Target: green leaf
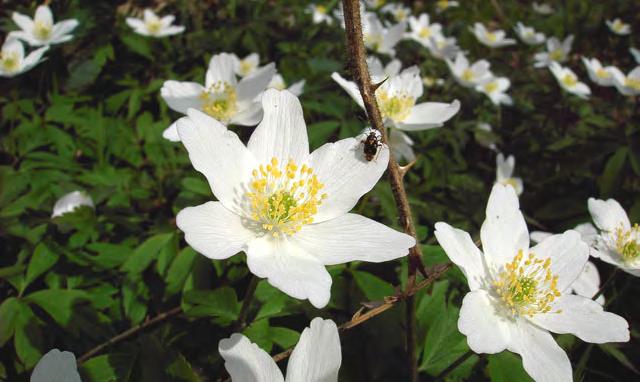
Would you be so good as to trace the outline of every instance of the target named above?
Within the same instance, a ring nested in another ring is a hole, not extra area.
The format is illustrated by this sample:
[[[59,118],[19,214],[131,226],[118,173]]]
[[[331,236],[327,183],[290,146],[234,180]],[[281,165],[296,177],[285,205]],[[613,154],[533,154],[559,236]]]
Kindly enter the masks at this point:
[[[19,312],[16,320],[14,340],[14,346],[18,357],[28,370],[31,368],[39,361],[42,356],[41,350],[43,347],[42,342],[44,338],[40,329],[38,321],[29,306],[19,302],[18,307]]]
[[[195,317],[217,317],[222,325],[226,325],[236,320],[240,311],[240,306],[235,291],[231,288],[227,287],[223,287],[215,290],[191,290],[184,293],[183,300],[183,307],[186,314]]]
[[[277,316],[283,314],[287,302],[290,298],[284,293],[270,285],[266,280],[263,280],[258,283],[255,294],[256,299],[260,301],[262,304],[254,320],[259,320],[265,318]]]
[[[169,268],[165,279],[167,283],[166,293],[170,296],[176,294],[182,289],[187,278],[192,268],[195,258],[199,255],[190,247],[185,247],[175,258]]]
[[[125,262],[122,266],[120,270],[127,272],[131,275],[139,275],[144,271],[157,256],[162,248],[170,243],[174,233],[164,233],[162,234],[158,234],[151,237],[141,244]]]
[[[87,300],[88,296],[86,292],[81,290],[63,289],[46,289],[34,292],[25,297],[25,301],[31,303],[35,303],[43,309],[60,325],[64,327],[68,326],[73,316],[73,310],[75,305]]]
[[[508,351],[504,351],[500,353],[487,356],[488,361],[487,372],[492,382],[505,382],[520,381],[524,382],[532,380],[523,368],[520,357]]]
[[[385,296],[389,296],[394,294],[393,286],[389,283],[376,276],[375,276],[370,273],[362,271],[354,270],[352,272],[355,282],[364,294],[367,299],[371,301],[382,300]]]
[[[270,334],[270,327],[268,319],[263,319],[255,321],[244,330],[243,334],[247,336],[250,340],[256,344],[263,350],[269,353],[273,346],[273,341]]]
[[[599,344],[598,346],[606,353],[611,356],[615,359],[621,364],[632,371],[636,374],[640,374],[637,368],[628,358],[623,352],[619,350],[617,346],[613,344]]]
[[[4,346],[4,345],[14,334],[15,329],[17,320],[20,310],[20,303],[15,297],[10,297],[3,301],[0,305],[0,347]]]
[[[615,190],[616,190],[622,179],[622,175],[628,152],[628,147],[620,147],[608,160],[603,173],[598,180],[598,184],[601,197],[607,197],[612,196]]]
[[[141,36],[136,35],[132,33],[130,34],[123,35],[119,37],[122,41],[129,49],[138,54],[149,59],[153,59],[152,50],[151,46],[148,40]]]
[[[298,342],[300,335],[297,331],[282,327],[271,327],[269,331],[270,337],[272,341],[283,349],[287,349],[293,346]]]
[[[39,243],[36,247],[29,263],[27,270],[26,278],[23,286],[22,291],[32,282],[38,277],[51,268],[59,260],[59,255],[51,251],[44,243]]]

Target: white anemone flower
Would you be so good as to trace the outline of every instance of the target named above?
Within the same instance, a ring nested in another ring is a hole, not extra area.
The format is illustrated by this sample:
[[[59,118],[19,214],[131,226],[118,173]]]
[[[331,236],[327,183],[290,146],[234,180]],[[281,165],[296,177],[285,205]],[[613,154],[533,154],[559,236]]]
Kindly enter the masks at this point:
[[[506,32],[503,30],[499,30],[489,31],[482,23],[476,22],[472,28],[469,28],[470,30],[475,36],[479,42],[486,46],[493,48],[497,48],[512,45],[513,45],[517,42],[514,39],[506,38]]]
[[[497,148],[496,144],[497,140],[497,136],[493,132],[492,126],[487,123],[482,122],[477,124],[477,128],[475,136],[478,143],[482,146],[494,151],[497,151]]]
[[[259,64],[260,60],[259,58],[259,54],[254,52],[241,59],[235,54],[231,54],[234,60],[234,71],[236,75],[242,78],[249,76],[255,73],[259,68]]]
[[[406,22],[401,22],[388,28],[385,28],[382,23],[374,13],[365,14],[363,25],[363,35],[365,46],[372,51],[379,54],[383,54],[391,56],[395,56],[395,46],[402,38],[406,29]]]
[[[333,25],[333,20],[329,14],[329,10],[325,5],[319,4],[310,4],[306,9],[306,13],[311,13],[312,17],[312,22],[315,24],[325,23],[328,25]]]
[[[499,77],[491,76],[491,77],[483,81],[475,87],[475,90],[486,95],[491,101],[495,105],[512,105],[513,101],[510,95],[506,94],[506,92],[510,86],[510,80],[505,77]]]
[[[447,59],[446,62],[454,78],[462,87],[473,88],[487,80],[491,79],[492,75],[490,68],[490,63],[485,59],[477,61],[471,65],[463,52],[458,52],[454,61]]]
[[[625,23],[619,18],[615,18],[613,21],[609,20],[605,20],[606,24],[611,31],[612,32],[618,35],[629,35],[631,32],[631,27],[630,25]]]
[[[340,340],[337,326],[332,320],[316,317],[311,322],[309,327],[305,328],[289,359],[286,372],[286,379],[271,356],[242,334],[236,333],[229,338],[220,340],[218,347],[219,351],[225,362],[225,367],[233,382],[337,382],[339,370],[342,361]]]
[[[546,43],[546,52],[540,52],[535,54],[534,57],[535,62],[533,67],[542,68],[547,67],[553,62],[561,63],[566,61],[571,50],[574,37],[573,35],[569,35],[562,43],[558,38],[554,37],[549,38]]]
[[[30,382],[81,382],[81,379],[77,369],[77,364],[75,356],[73,353],[66,351],[61,351],[57,349],[52,349],[41,358],[36,365],[30,377]]]
[[[591,92],[590,88],[584,83],[579,81],[578,77],[575,74],[570,68],[564,67],[556,62],[551,62],[549,68],[552,73],[561,87],[566,91],[579,97],[579,98],[586,99],[590,96]]]
[[[280,74],[276,73],[268,85],[268,88],[272,88],[280,90],[287,90],[296,96],[300,96],[304,90],[305,80],[301,80],[292,84],[291,86],[287,87],[287,85],[283,78]]]
[[[597,267],[591,261],[587,261],[584,268],[576,280],[570,286],[570,291],[578,295],[591,298],[597,294],[600,289],[601,280]],[[587,245],[591,246],[598,234],[596,228],[590,223],[583,223],[578,225],[572,229],[579,233],[582,239]],[[547,238],[554,235],[551,232],[534,231],[530,233],[530,238],[532,242],[540,243]],[[606,302],[603,295],[600,295],[595,301],[602,305]]]
[[[42,57],[49,47],[45,46],[37,49],[31,52],[25,57],[24,46],[16,37],[8,37],[7,38],[0,49],[0,77],[13,77],[30,70],[31,69],[43,60]]]
[[[517,177],[513,177],[513,173],[515,168],[515,157],[512,155],[508,156],[506,159],[502,153],[498,153],[496,160],[496,184],[507,185],[513,187],[516,192],[518,196],[522,194],[524,188],[522,179]]]
[[[589,198],[588,203],[588,209],[595,224],[599,230],[599,234],[595,241],[594,247],[596,250],[592,252],[592,256],[596,257],[623,270],[624,271],[635,276],[640,276],[640,227],[637,223],[632,226],[626,212],[615,199],[601,200],[593,198]]]
[[[126,23],[133,29],[135,33],[145,36],[160,38],[180,34],[185,31],[185,27],[183,26],[172,25],[175,19],[175,15],[168,15],[161,18],[151,9],[145,9],[143,13],[143,19],[130,17],[126,18]]]
[[[610,71],[613,77],[613,82],[618,91],[622,94],[628,96],[635,96],[640,95],[640,65],[626,75],[621,71],[617,68],[613,67]]]
[[[443,60],[450,59],[454,58],[461,50],[457,44],[457,39],[453,37],[446,37],[442,35],[436,35],[429,38],[426,46],[432,56],[435,58]]]
[[[394,156],[397,161],[401,161],[403,158],[410,162],[414,161],[416,158],[415,154],[412,148],[414,142],[407,134],[400,130],[396,129],[391,129],[389,132],[389,141],[392,148]]]
[[[442,26],[438,23],[430,23],[429,14],[423,13],[418,16],[420,17],[410,16],[409,19],[409,24],[410,32],[406,33],[406,37],[410,38],[422,45],[426,47],[430,44],[430,38],[437,36],[442,36]]]
[[[595,58],[590,59],[586,57],[582,57],[583,63],[587,70],[588,75],[591,81],[601,86],[609,87],[615,85],[614,80],[613,71],[619,71],[618,69],[612,66],[603,67],[599,60]]]
[[[391,14],[396,22],[402,22],[406,21],[411,15],[411,9],[399,3],[391,3],[383,6],[380,10],[381,12]]]
[[[377,83],[382,81],[389,77],[393,77],[398,75],[402,67],[402,63],[398,59],[394,59],[390,61],[387,65],[383,67],[382,63],[379,58],[373,56],[367,57],[367,62],[369,69],[370,75],[373,81]]]
[[[442,12],[450,8],[456,7],[460,6],[458,1],[446,0],[438,0],[436,3],[436,8],[438,12]]]
[[[307,299],[318,309],[329,303],[332,280],[324,266],[356,261],[382,262],[404,257],[415,244],[414,238],[360,215],[348,213],[362,195],[371,190],[386,169],[389,156],[388,147],[380,147],[375,160],[367,161],[364,156],[361,139],[349,138],[326,144],[310,154],[307,133],[300,101],[288,91],[267,89],[262,97],[264,117],[251,136],[247,146],[220,122],[195,109],[189,109],[187,116],[177,122],[179,135],[188,152],[194,168],[205,175],[217,200],[179,211],[176,225],[184,232],[187,243],[198,252],[212,259],[226,259],[242,251],[246,252],[249,271],[294,298]]]
[[[553,7],[547,3],[543,3],[533,2],[532,5],[534,12],[544,15],[549,15],[553,13],[555,11]]]
[[[223,53],[212,56],[206,74],[204,86],[194,82],[185,82],[170,80],[165,82],[161,89],[161,95],[171,109],[185,115],[188,109],[192,108],[203,111],[225,125],[233,124],[247,126],[255,125],[262,119],[262,108],[258,98],[266,88],[276,73],[275,64],[271,63],[261,68],[252,75],[244,78],[238,82],[234,73],[235,61],[233,54]],[[180,141],[175,122],[163,132],[163,137],[172,141]]]
[[[526,26],[519,21],[514,29],[519,38],[525,43],[529,45],[538,45],[546,41],[546,39],[544,34],[540,32],[536,32],[534,28]]]
[[[69,41],[73,38],[72,32],[78,25],[77,19],[69,19],[54,23],[53,15],[50,8],[46,5],[42,5],[37,8],[33,19],[28,16],[15,12],[13,13],[12,18],[21,30],[9,32],[9,36],[18,38],[26,42],[32,46],[43,46],[57,44]]]
[[[467,337],[468,345],[473,352],[493,354],[507,350],[520,354],[525,371],[535,380],[539,382],[572,381],[572,367],[567,354],[555,341],[550,332],[575,335],[584,341],[593,343],[626,342],[630,337],[628,324],[624,318],[603,310],[602,306],[588,298],[569,293],[569,288],[582,271],[588,259],[588,246],[580,239],[580,234],[572,230],[548,238],[530,249],[528,228],[519,207],[519,201],[513,188],[498,184],[493,187],[486,209],[486,218],[481,228],[482,251],[476,246],[468,233],[442,222],[435,223],[435,236],[448,256],[462,271],[466,277],[470,290],[463,300],[458,323],[458,330]]]
[[[94,203],[92,199],[89,195],[84,192],[80,191],[74,191],[65,195],[56,201],[53,208],[52,217],[53,218],[72,212],[78,208],[83,206],[87,206],[94,209]]]
[[[633,47],[630,47],[629,50],[630,53],[634,58],[637,63],[640,64],[640,50],[637,49]]]

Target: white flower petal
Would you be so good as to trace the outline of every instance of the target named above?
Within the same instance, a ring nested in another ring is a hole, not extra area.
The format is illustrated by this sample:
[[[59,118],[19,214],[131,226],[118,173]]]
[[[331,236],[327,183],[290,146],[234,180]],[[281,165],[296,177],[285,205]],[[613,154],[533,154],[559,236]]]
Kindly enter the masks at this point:
[[[398,129],[388,129],[389,135],[389,143],[391,147],[392,152],[397,161],[401,161],[403,158],[410,162],[414,161],[416,157],[412,149],[413,141],[407,134]]]
[[[250,75],[242,79],[237,86],[237,93],[238,101],[252,101],[264,91],[267,87],[272,78],[276,73],[275,63],[271,63],[259,69]]]
[[[551,258],[551,271],[553,275],[558,276],[558,282],[557,287],[559,291],[564,291],[573,283],[581,272],[589,256],[589,250],[588,246],[582,239],[579,233],[569,229],[566,233],[551,236],[545,239],[534,247],[530,249],[529,253],[534,253],[540,259]]]
[[[337,382],[339,370],[342,358],[340,340],[336,324],[330,319],[324,320],[318,317],[311,321],[310,327],[305,328],[301,335],[298,343],[291,354],[287,367],[286,382]]]
[[[478,289],[483,285],[483,281],[488,275],[482,252],[476,246],[467,232],[452,227],[446,223],[442,222],[435,223],[435,235],[440,245],[444,250],[451,261],[459,267],[466,276],[469,286],[472,291]]]
[[[53,208],[52,218],[60,216],[73,211],[78,208],[82,206],[86,206],[94,208],[94,204],[92,198],[84,192],[78,191],[74,191],[65,195],[57,200]]]
[[[572,381],[572,370],[570,361],[564,350],[559,346],[548,332],[533,325],[523,320],[518,320],[516,330],[511,336],[511,343],[507,349],[521,355],[524,369],[536,382],[547,382]]]
[[[360,107],[364,109],[364,103],[357,84],[354,82],[345,80],[339,73],[333,72],[331,78],[339,84],[347,93]]]
[[[498,314],[490,300],[491,298],[485,290],[480,289],[467,293],[463,300],[458,323],[458,330],[467,337],[467,342],[470,349],[477,353],[483,353],[494,354],[505,350],[510,341],[511,331],[508,326],[513,325]]]
[[[208,202],[198,206],[185,208],[178,213],[175,224],[185,233],[185,240],[196,251],[211,259],[225,259],[236,254],[245,248],[247,243],[257,236],[250,228],[251,223],[226,208],[219,202]]]
[[[299,165],[306,159],[309,153],[309,147],[306,126],[303,116],[302,107],[297,97],[285,90],[267,89],[262,96],[262,104],[264,115],[262,120],[251,136],[247,147],[254,155],[258,162],[267,164],[274,157],[278,159],[280,163],[286,163],[290,160],[294,160]]]
[[[628,230],[630,227],[630,222],[626,213],[620,204],[615,199],[601,200],[593,198],[589,198],[588,203],[588,209],[596,226],[603,231],[613,232],[622,225],[623,228]]]
[[[529,235],[525,220],[519,208],[519,203],[516,191],[513,187],[500,184],[495,184],[490,195],[486,210],[486,218],[481,228],[481,238],[483,251],[488,265],[492,265],[497,268],[511,261],[519,250],[527,251],[529,246]]]
[[[571,284],[571,288],[576,294],[587,298],[591,298],[599,291],[600,285],[600,276],[597,267],[591,261],[587,261],[582,271],[576,280]],[[596,300],[600,305],[604,305],[604,296],[600,295]]]
[[[30,377],[30,382],[81,382],[80,376],[77,369],[76,359],[73,353],[66,351],[61,351],[57,349],[53,349],[44,355],[37,363]]]
[[[247,264],[251,272],[260,278],[267,278],[270,284],[292,297],[299,299],[309,299],[310,303],[319,309],[327,305],[329,301],[332,281],[331,277],[319,260],[299,248],[292,242],[285,239],[280,240],[266,235],[250,241],[247,251]]]
[[[452,118],[460,109],[460,103],[457,99],[451,103],[427,102],[418,104],[413,107],[409,116],[398,124],[398,128],[409,131],[423,130],[442,126],[444,122],[445,122]]]
[[[160,37],[170,36],[182,33],[186,30],[184,26],[170,26],[160,31],[157,36]]]
[[[225,361],[224,365],[233,382],[284,382],[284,378],[280,370],[270,355],[239,333],[233,333],[230,338],[223,339],[219,342],[218,347],[219,352]]]
[[[180,137],[178,133],[177,121],[174,121],[168,128],[163,131],[162,136],[166,139],[173,142],[178,142],[180,141]]]
[[[205,175],[214,194],[221,203],[227,208],[238,214],[242,214],[243,209],[240,202],[245,192],[244,187],[252,172],[257,166],[255,159],[243,144],[235,133],[229,131],[220,122],[201,112],[194,109],[188,109],[188,117],[184,117],[177,121],[179,137],[189,153],[189,157],[195,169]]]
[[[37,7],[34,18],[34,21],[49,25],[53,25],[54,22],[52,13],[50,8],[46,5],[41,5]]]
[[[176,111],[183,114],[186,114],[188,109],[191,108],[200,109],[202,106],[202,101],[200,98],[205,90],[202,85],[194,82],[185,82],[169,80],[165,81],[161,89],[161,96],[172,110]]]
[[[26,71],[30,69],[37,64],[42,61],[42,57],[47,50],[48,52],[49,46],[44,46],[42,47],[37,49],[29,53],[25,58],[23,63],[24,67],[23,66],[23,71]]]
[[[357,138],[347,138],[334,143],[328,143],[315,150],[309,157],[309,166],[313,169],[319,180],[325,186],[318,192],[327,194],[327,198],[323,200],[314,218],[314,222],[321,222],[345,214],[355,206],[360,197],[372,189],[386,170],[389,158],[389,151],[387,147],[379,147],[376,155],[370,162],[364,158],[363,145]]]
[[[549,232],[538,231],[534,231],[530,233],[530,239],[532,242],[539,243],[543,241],[545,239],[549,237],[553,236],[553,234]]]
[[[560,297],[554,301],[552,312],[534,315],[531,319],[535,324],[549,331],[561,334],[571,333],[575,335],[585,342],[596,343],[619,342],[626,342],[630,340],[629,326],[625,319],[615,314],[604,311],[601,305],[587,297],[568,294]]]
[[[233,125],[248,126],[255,126],[262,120],[263,116],[262,103],[259,101],[255,102],[250,102],[248,106],[242,105],[242,107],[239,106],[239,111],[233,116],[229,122],[229,124]]]
[[[234,62],[235,60],[233,55],[226,53],[220,53],[212,57],[209,63],[209,66],[205,78],[205,87],[208,88],[212,85],[219,82],[225,82],[235,87],[236,83],[234,69]]]
[[[380,223],[357,214],[346,214],[324,222],[304,226],[301,231],[292,236],[291,240],[299,247],[325,265],[341,264],[352,261],[383,262],[399,258],[407,255],[409,249],[415,245],[415,238],[392,229]]]
[[[70,33],[77,27],[79,23],[76,19],[71,19],[67,20],[64,20],[58,23],[53,26],[52,35],[52,39],[59,39],[64,36]]]
[[[12,13],[12,19],[18,26],[20,28],[24,31],[30,31],[34,28],[34,23],[31,17],[25,15],[17,12]]]

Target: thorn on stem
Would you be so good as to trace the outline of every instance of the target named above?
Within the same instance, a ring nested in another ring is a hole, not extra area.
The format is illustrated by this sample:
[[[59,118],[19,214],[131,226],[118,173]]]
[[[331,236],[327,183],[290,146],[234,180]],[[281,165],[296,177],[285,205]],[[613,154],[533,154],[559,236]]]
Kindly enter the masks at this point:
[[[401,178],[405,178],[404,177],[408,171],[410,169],[416,164],[417,160],[417,158],[415,159],[404,166],[398,166]]]
[[[388,77],[385,78],[385,79],[380,82],[376,84],[371,84],[372,91],[375,93],[376,90],[383,84],[387,81]]]

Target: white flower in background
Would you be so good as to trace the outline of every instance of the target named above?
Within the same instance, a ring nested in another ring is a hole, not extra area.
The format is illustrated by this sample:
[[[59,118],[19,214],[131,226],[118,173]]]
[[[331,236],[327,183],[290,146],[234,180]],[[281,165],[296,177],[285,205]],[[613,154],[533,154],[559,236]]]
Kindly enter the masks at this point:
[[[381,8],[381,12],[391,14],[394,18],[396,22],[403,22],[407,20],[411,14],[411,9],[399,3],[392,3],[385,5]]]
[[[576,280],[570,286],[569,291],[574,293],[591,299],[600,289],[600,276],[597,267],[592,262],[587,261],[584,268]],[[580,234],[582,239],[587,245],[591,246],[598,234],[594,226],[590,223],[583,223],[578,225],[573,229]],[[554,235],[552,233],[540,231],[534,231],[530,233],[530,238],[532,242],[540,243],[547,238]],[[601,294],[596,300],[600,305],[604,305],[605,299]]]
[[[469,28],[470,30],[475,36],[480,43],[489,47],[496,48],[512,45],[516,43],[515,39],[506,38],[506,32],[502,30],[489,31],[482,23],[475,22],[473,28]]]
[[[372,56],[367,57],[367,62],[369,69],[370,75],[373,82],[380,82],[384,80],[389,77],[393,77],[398,75],[402,67],[402,63],[398,59],[394,59],[390,61],[387,65],[383,67],[382,63],[378,57]]]
[[[186,115],[188,109],[193,108],[204,112],[225,125],[233,124],[247,126],[256,125],[262,118],[262,106],[258,99],[260,95],[266,88],[276,73],[275,64],[271,63],[259,69],[253,75],[248,76],[237,82],[234,70],[236,61],[233,55],[226,53],[222,53],[213,56],[210,61],[205,80],[205,86],[193,82],[165,81],[161,89],[161,95],[171,109]],[[172,141],[180,141],[175,122],[163,132],[163,137]]]
[[[319,4],[310,4],[306,9],[307,13],[312,13],[312,22],[315,24],[325,23],[328,25],[333,25],[333,20],[329,14],[328,9],[325,5]]]
[[[456,38],[452,37],[446,37],[442,35],[437,35],[429,38],[426,46],[430,53],[433,57],[441,60],[450,59],[454,58],[460,51]]]
[[[424,86],[428,88],[436,87],[444,85],[445,81],[443,78],[440,78],[428,76],[422,76],[422,81]]]
[[[493,76],[483,81],[475,87],[475,90],[486,95],[491,101],[495,105],[512,105],[513,101],[511,97],[506,93],[510,86],[510,80],[505,77],[495,77]]]
[[[438,12],[442,12],[450,8],[459,6],[459,2],[457,1],[443,0],[438,0],[436,3],[436,8]]]
[[[468,60],[463,52],[458,52],[454,61],[447,59],[446,62],[455,80],[462,86],[470,88],[473,88],[487,80],[491,79],[492,75],[490,68],[490,63],[486,60],[480,60],[470,65]]]
[[[311,322],[310,326],[304,329],[291,355],[287,365],[286,382],[337,382],[339,370],[342,361],[340,340],[337,326],[332,320],[316,317]],[[221,340],[218,346],[219,352],[225,361],[225,368],[228,372],[232,382],[284,382],[285,378],[277,365],[270,355],[240,333],[235,333],[229,338]]]
[[[370,13],[365,15],[363,23],[363,35],[365,46],[369,49],[379,54],[384,54],[392,56],[395,56],[395,52],[394,47],[403,37],[406,27],[406,23],[401,22],[386,29],[375,14]]]
[[[526,26],[519,21],[514,29],[519,38],[525,43],[529,45],[538,45],[546,41],[544,33],[536,32],[534,28]]]
[[[24,46],[19,40],[14,37],[7,37],[0,50],[0,77],[13,77],[29,70],[42,61],[43,54],[48,50],[48,46],[41,47],[30,53],[25,57],[24,54]]]
[[[496,160],[496,184],[500,184],[513,187],[516,192],[518,196],[522,194],[523,190],[523,183],[522,179],[517,177],[513,177],[513,173],[515,168],[515,157],[511,155],[505,159],[504,155],[502,153],[498,153]]]
[[[564,90],[581,98],[587,99],[591,93],[590,88],[584,83],[579,81],[579,79],[571,69],[562,66],[556,62],[551,62],[549,68],[559,84]]]
[[[182,26],[172,25],[175,19],[175,15],[168,15],[161,18],[151,9],[145,9],[143,13],[143,19],[130,17],[126,18],[126,23],[133,29],[135,33],[145,36],[155,37],[158,38],[170,36],[183,33],[186,27]]]
[[[50,9],[47,5],[42,5],[37,8],[33,19],[28,16],[15,12],[13,13],[12,18],[21,30],[9,32],[9,36],[18,38],[26,42],[32,46],[42,46],[62,43],[71,40],[74,36],[70,34],[78,25],[78,21],[74,19],[69,19],[54,23],[53,15]]]
[[[386,0],[364,0],[364,1],[369,8],[372,9],[377,9],[385,5],[386,4]]]
[[[600,232],[595,241],[594,246],[596,250],[592,252],[592,256],[596,257],[625,271],[635,276],[640,276],[640,227],[637,223],[632,226],[626,213],[619,203],[613,199],[609,199],[605,201],[593,198],[589,198],[588,203],[588,208],[592,218]]]
[[[389,129],[389,142],[396,161],[401,161],[403,158],[410,162],[414,161],[416,158],[412,148],[414,142],[407,134],[400,130],[396,129]]]
[[[293,298],[307,299],[318,309],[329,303],[332,280],[324,266],[356,261],[382,262],[404,257],[415,243],[413,238],[360,215],[348,213],[362,196],[373,188],[387,167],[389,152],[387,147],[380,147],[375,160],[367,161],[364,157],[361,139],[349,138],[326,144],[310,154],[306,128],[299,100],[289,92],[267,89],[262,97],[264,116],[245,146],[236,135],[215,119],[195,109],[188,109],[187,116],[177,122],[179,135],[188,152],[194,168],[205,175],[217,201],[183,209],[177,216],[177,226],[184,232],[187,243],[198,252],[212,259],[226,259],[242,251],[246,252],[248,269]]]
[[[533,2],[532,6],[534,11],[537,13],[544,15],[548,15],[552,14],[555,10],[547,3],[541,3]]]
[[[53,208],[52,218],[58,217],[71,212],[83,206],[87,206],[94,209],[94,203],[91,197],[87,194],[81,191],[74,191],[65,195],[56,201]]]
[[[631,33],[631,29],[630,25],[623,22],[620,18],[617,18],[612,21],[608,20],[605,21],[609,29],[614,33],[618,35],[628,35]]]
[[[629,73],[630,74],[625,75],[618,68],[613,67],[610,71],[613,77],[613,82],[618,91],[622,94],[628,96],[633,96],[640,95],[640,66],[638,66]]]
[[[419,17],[409,16],[409,22],[410,31],[405,36],[412,39],[426,47],[430,44],[430,38],[438,36],[442,37],[442,26],[438,23],[430,23],[429,14],[423,13]]]
[[[498,150],[496,149],[497,136],[493,132],[491,125],[487,123],[478,123],[477,128],[475,134],[476,141],[481,145],[494,151]]]
[[[534,61],[535,59],[534,67],[541,68],[547,67],[553,62],[557,62],[561,63],[566,61],[571,50],[574,37],[575,36],[571,35],[564,39],[561,43],[558,38],[554,37],[549,38],[546,43],[547,52],[542,52],[534,54]]]
[[[288,87],[282,76],[279,74],[275,74],[272,79],[268,85],[268,88],[272,88],[280,90],[287,90],[296,96],[300,96],[303,92],[305,83],[305,80],[301,80],[295,83]]]
[[[630,46],[629,51],[632,55],[637,63],[640,64],[640,50],[637,49],[633,47],[631,47]]]
[[[259,68],[259,57],[258,53],[252,53],[241,59],[236,54],[231,54],[234,60],[233,67],[234,71],[236,75],[242,78],[249,76],[255,73]]]
[[[551,236],[532,248],[529,247],[529,234],[514,188],[498,184],[493,187],[486,209],[486,218],[481,228],[482,251],[476,246],[468,233],[441,222],[436,223],[435,236],[448,256],[465,274],[470,290],[463,300],[457,327],[466,337],[469,347],[473,352],[493,354],[507,350],[520,354],[525,371],[537,382],[572,381],[572,368],[567,354],[555,341],[549,332],[575,335],[584,341],[593,343],[626,342],[630,338],[628,324],[621,316],[603,311],[602,306],[588,298],[569,293],[570,287],[581,273],[588,258],[588,247],[577,232],[569,230],[563,234]]]
[[[30,382],[81,382],[81,379],[77,369],[77,365],[75,356],[73,353],[66,351],[61,351],[57,349],[53,349],[44,355],[37,363],[30,377]]]
[[[613,71],[620,71],[613,66],[603,67],[598,59],[594,58],[590,59],[582,56],[583,65],[584,64],[587,70],[588,75],[591,81],[601,86],[609,87],[610,86],[614,86],[614,82]]]

